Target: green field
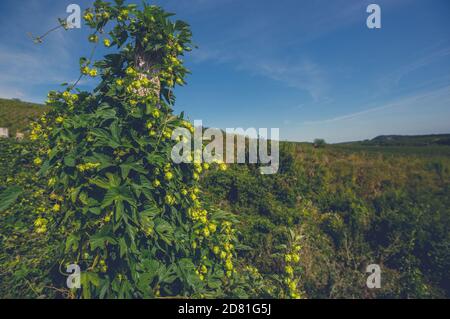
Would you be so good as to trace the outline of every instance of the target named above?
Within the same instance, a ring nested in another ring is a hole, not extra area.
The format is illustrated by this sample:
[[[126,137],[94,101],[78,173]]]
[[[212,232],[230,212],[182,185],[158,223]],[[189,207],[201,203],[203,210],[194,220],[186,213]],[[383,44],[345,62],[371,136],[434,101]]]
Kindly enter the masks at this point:
[[[46,106],[38,104],[33,103],[23,102],[19,100],[3,99],[0,98],[0,127],[9,128],[9,132],[10,136],[15,136],[16,131],[24,132],[28,130],[28,125],[31,120],[39,117],[40,115],[48,110]]]
[[[434,135],[406,136],[389,135],[376,137],[372,140],[335,144],[330,147],[339,150],[353,152],[358,152],[375,153],[389,155],[404,155],[408,154],[412,155],[431,156],[450,156],[450,134],[438,134]]]
[[[406,145],[404,146],[378,146],[355,144],[356,145],[348,144],[339,144],[337,145],[330,145],[330,148],[345,152],[355,152],[376,154],[393,155],[413,155],[433,157],[438,156],[446,157],[450,156],[450,146],[444,145],[411,146]]]

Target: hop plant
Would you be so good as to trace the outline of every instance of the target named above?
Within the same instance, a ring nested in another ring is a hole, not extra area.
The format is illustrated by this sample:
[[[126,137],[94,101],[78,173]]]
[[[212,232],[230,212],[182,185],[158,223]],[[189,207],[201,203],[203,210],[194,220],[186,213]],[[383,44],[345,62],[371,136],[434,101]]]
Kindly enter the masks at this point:
[[[171,132],[180,125],[192,130],[192,125],[181,116],[174,115],[172,109],[175,99],[173,91],[175,85],[184,85],[187,72],[180,57],[192,48],[189,25],[181,21],[170,21],[170,15],[158,7],[145,5],[140,9],[135,5],[124,5],[122,0],[114,3],[95,1],[94,6],[84,13],[85,24],[94,30],[89,41],[97,43],[105,32],[109,36],[102,41],[112,52],[103,59],[94,63],[85,58],[80,59],[81,76],[102,76],[99,85],[93,92],[76,91],[70,86],[63,92],[50,92],[48,104],[53,107],[46,124],[36,124],[32,135],[38,139],[46,126],[46,160],[35,164],[42,166],[41,173],[48,176],[50,191],[63,200],[53,207],[53,218],[58,219],[54,225],[64,230],[66,237],[61,265],[77,263],[81,269],[81,290],[72,291],[73,297],[100,298],[162,297],[166,296],[217,297],[227,295],[234,285],[236,275],[234,250],[236,238],[231,215],[214,209],[202,200],[199,181],[202,172],[208,169],[210,165],[176,164],[171,162],[170,151],[176,142],[171,139]],[[41,219],[36,226],[40,233],[51,230]]]
[[[283,246],[285,252],[284,255],[284,261],[285,265],[284,270],[284,279],[285,289],[288,297],[295,299],[299,299],[302,298],[302,293],[300,292],[298,271],[296,275],[296,269],[298,269],[298,264],[300,260],[299,254],[301,250],[301,236],[297,235],[293,230],[289,230],[289,236],[288,244]]]

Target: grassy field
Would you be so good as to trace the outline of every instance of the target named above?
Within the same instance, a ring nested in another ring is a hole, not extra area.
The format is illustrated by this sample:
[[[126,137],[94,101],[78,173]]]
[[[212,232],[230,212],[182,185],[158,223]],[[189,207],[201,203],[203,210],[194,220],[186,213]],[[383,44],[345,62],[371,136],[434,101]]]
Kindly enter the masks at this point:
[[[450,146],[444,145],[430,145],[422,146],[396,145],[388,146],[374,145],[352,144],[336,144],[327,146],[331,149],[337,150],[349,153],[356,152],[372,154],[397,155],[401,156],[406,155],[416,155],[420,156],[433,157],[438,156],[446,157],[450,156]]]
[[[437,156],[441,156],[445,157],[450,156],[450,134],[435,134],[431,135],[409,136],[388,135],[375,137],[371,140],[343,143],[331,145],[328,148],[349,152],[377,153],[387,155],[415,155],[432,157]]]
[[[17,100],[5,99],[0,99],[0,127],[4,127],[9,128],[9,132],[10,136],[15,136],[16,131],[23,132],[28,129],[28,125],[31,120],[40,116],[40,115],[48,110],[46,106],[38,104],[25,102]]]

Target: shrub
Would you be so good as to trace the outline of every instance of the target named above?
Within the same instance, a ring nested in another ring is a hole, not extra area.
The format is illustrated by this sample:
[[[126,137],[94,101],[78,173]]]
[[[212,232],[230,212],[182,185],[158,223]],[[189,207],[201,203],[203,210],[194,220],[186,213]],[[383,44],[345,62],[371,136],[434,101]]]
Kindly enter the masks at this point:
[[[324,139],[315,139],[313,143],[314,143],[314,146],[318,148],[321,148],[325,147],[326,143]]]

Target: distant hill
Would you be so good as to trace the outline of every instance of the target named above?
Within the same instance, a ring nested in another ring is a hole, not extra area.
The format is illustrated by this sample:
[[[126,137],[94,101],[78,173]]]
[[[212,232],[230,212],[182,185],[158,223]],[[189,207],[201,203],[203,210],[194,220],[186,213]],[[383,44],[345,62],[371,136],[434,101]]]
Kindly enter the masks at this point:
[[[363,144],[369,145],[392,146],[419,146],[442,145],[450,145],[450,134],[433,134],[431,135],[405,136],[399,135],[384,135],[378,136],[371,140],[367,142],[360,142]]]
[[[374,138],[370,140],[357,141],[337,143],[336,145],[345,145],[349,146],[353,145],[370,146],[422,146],[441,145],[445,145],[450,146],[450,134],[431,134],[427,135],[381,135]]]
[[[432,134],[428,135],[381,135],[369,140],[339,143],[331,145],[332,148],[354,152],[355,151],[389,154],[397,154],[402,155],[409,154],[429,156],[438,156],[436,155],[446,156],[450,156],[450,134]]]
[[[39,117],[40,115],[49,110],[49,108],[45,105],[21,101],[17,99],[0,99],[0,127],[5,127],[9,129],[10,136],[14,136],[17,131],[21,132],[26,131],[31,120]]]

